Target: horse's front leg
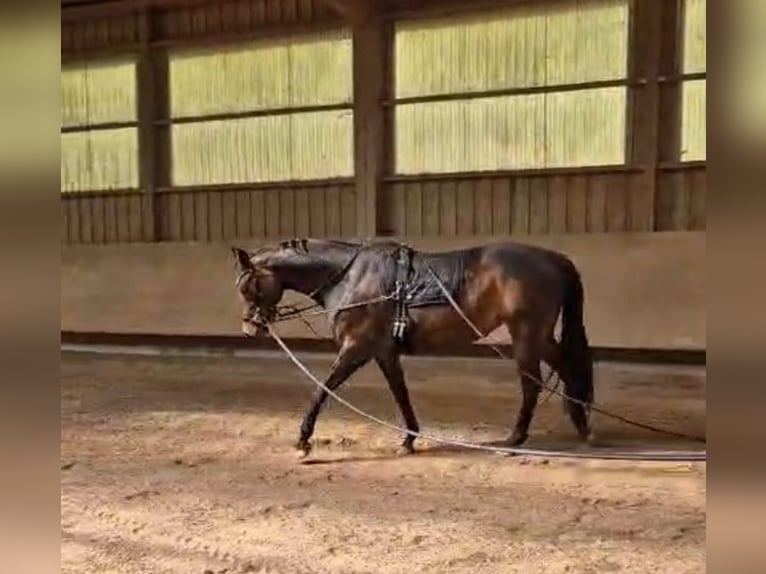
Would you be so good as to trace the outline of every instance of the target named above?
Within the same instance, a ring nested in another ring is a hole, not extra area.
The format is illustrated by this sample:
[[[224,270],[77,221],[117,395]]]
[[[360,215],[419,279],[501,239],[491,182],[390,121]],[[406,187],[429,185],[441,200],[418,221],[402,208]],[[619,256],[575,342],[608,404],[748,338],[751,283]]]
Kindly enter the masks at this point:
[[[347,339],[343,344],[331,367],[331,371],[324,383],[327,388],[333,391],[346,381],[351,375],[370,360],[372,356],[368,346],[357,343]],[[300,433],[296,448],[302,456],[307,456],[311,450],[310,440],[313,434],[317,418],[328,396],[327,390],[319,387],[314,395],[311,405],[304,418],[300,427]]]

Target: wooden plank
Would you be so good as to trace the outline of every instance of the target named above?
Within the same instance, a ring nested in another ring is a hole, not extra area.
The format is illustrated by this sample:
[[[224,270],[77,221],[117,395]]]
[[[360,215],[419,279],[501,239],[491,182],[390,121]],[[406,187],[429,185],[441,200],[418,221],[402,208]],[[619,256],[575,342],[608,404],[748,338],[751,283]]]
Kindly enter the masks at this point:
[[[392,219],[388,227],[392,229],[394,234],[400,236],[406,235],[407,225],[406,194],[406,183],[397,183],[392,186],[390,198],[390,211]]]
[[[606,231],[607,209],[607,196],[608,176],[600,175],[594,175],[589,178],[587,230],[590,232],[602,232]]]
[[[299,237],[311,237],[310,214],[310,194],[314,191],[311,189],[303,187],[296,190],[295,204],[296,224],[296,235]]]
[[[250,194],[251,231],[251,237],[264,238],[266,237],[266,216],[265,197],[263,191],[251,191]]]
[[[225,191],[218,193],[223,195],[222,200],[222,210],[223,238],[227,240],[238,238],[236,224],[237,220],[236,211],[236,191]]]
[[[257,0],[251,3],[251,12],[252,20],[253,24],[257,26],[263,26],[266,22],[266,0]]]
[[[285,237],[295,237],[295,200],[294,191],[291,189],[282,189],[279,194],[280,200],[280,236]]]
[[[142,214],[141,219],[142,224],[141,229],[142,241],[148,242],[157,241],[158,224],[155,221],[155,203],[157,200],[156,195],[143,194],[141,197],[141,210]]]
[[[355,189],[351,186],[346,185],[341,188],[341,229],[343,237],[357,237],[357,210]]]
[[[482,178],[476,183],[474,196],[475,202],[475,233],[485,236],[491,235],[493,227],[493,198],[492,181],[486,178]]]
[[[226,1],[221,6],[221,30],[225,32],[230,32],[243,29],[243,23],[238,19],[239,3],[232,1]]]
[[[673,173],[662,173],[661,171],[655,201],[654,223],[656,231],[666,231],[674,229],[672,216],[673,212],[674,189],[673,186]]]
[[[129,219],[129,240],[132,242],[140,242],[143,238],[143,216],[142,199],[140,195],[132,195],[127,198]]]
[[[622,232],[627,230],[628,213],[629,207],[627,203],[628,189],[628,181],[625,174],[617,174],[617,175],[609,177],[607,185],[606,207],[607,213],[607,231],[614,232]]]
[[[647,185],[647,177],[644,175],[632,174],[628,174],[628,198],[627,202],[629,206],[628,215],[628,229],[631,231],[651,231],[653,215],[654,187],[655,184]],[[652,170],[653,175],[656,172]]]
[[[250,0],[241,0],[237,2],[236,11],[236,20],[238,21],[238,25],[241,29],[246,30],[250,29],[251,25],[251,4]]]
[[[223,194],[216,191],[206,192],[208,196],[209,230],[209,237],[211,241],[221,240],[224,238],[223,209]]]
[[[440,191],[438,182],[431,181],[425,183],[423,191],[423,234],[427,236],[438,236],[440,231]]]
[[[328,237],[339,237],[341,234],[341,218],[340,191],[337,186],[331,186],[325,189],[326,231]]]
[[[567,232],[567,207],[568,191],[570,180],[567,176],[561,175],[555,175],[549,180],[548,195],[548,215],[549,233],[562,234]]]
[[[87,244],[93,243],[93,226],[92,207],[93,197],[85,197],[80,200],[80,239],[82,243]]]
[[[168,211],[168,232],[167,239],[175,241],[180,241],[182,238],[182,223],[183,219],[181,199],[181,194],[178,192],[174,192],[166,195],[167,200],[166,207]]]
[[[130,209],[128,197],[121,195],[116,197],[117,201],[117,221],[118,241],[123,242],[129,242],[131,239],[131,226],[130,228],[131,219]]]
[[[68,204],[68,200],[62,198],[60,201],[60,240],[63,245],[69,243],[69,225]]]
[[[494,235],[507,235],[511,234],[512,211],[513,197],[513,187],[511,178],[504,177],[491,180],[492,205],[491,218],[491,233]]]
[[[706,186],[707,178],[705,169],[700,169],[688,174],[691,178],[691,192],[690,223],[689,228],[693,230],[706,230]]]
[[[407,212],[406,221],[406,227],[405,231],[406,235],[419,236],[423,236],[423,211],[422,184],[418,182],[412,182],[405,185],[405,208]]]
[[[69,235],[70,243],[82,243],[81,221],[80,214],[80,197],[75,197],[67,200],[69,211],[69,224],[70,222]]]
[[[265,212],[266,218],[265,223],[266,237],[272,238],[276,238],[280,237],[280,197],[279,199],[280,189],[269,189],[264,191],[265,201]]]
[[[251,237],[250,197],[250,191],[237,191],[235,194],[235,198],[236,237],[240,238]]]
[[[117,243],[119,236],[117,228],[118,224],[117,211],[117,198],[113,196],[108,196],[104,198],[104,216],[105,238],[105,243]]]
[[[457,236],[457,187],[454,181],[443,181],[440,186],[440,235],[445,236]]]
[[[98,244],[102,244],[106,242],[105,227],[105,198],[101,196],[96,196],[91,198],[92,229],[93,229],[92,241]]]
[[[457,188],[457,235],[473,235],[475,232],[475,220],[474,197],[475,193],[474,182],[469,180],[463,180],[458,183]]]
[[[209,219],[208,194],[204,192],[194,193],[194,211],[195,215],[194,220],[195,225],[194,232],[194,236],[195,240],[204,242],[208,241],[210,237],[209,232]]]
[[[206,6],[189,7],[192,15],[192,35],[204,35],[207,31],[207,15]]]
[[[673,200],[672,213],[673,229],[678,230],[688,230],[690,222],[689,218],[691,210],[690,203],[690,191],[687,178],[685,172],[677,172],[672,175]]]
[[[326,237],[325,212],[325,192],[323,188],[315,188],[310,190],[309,198],[310,210],[310,235],[313,237]]]
[[[567,233],[583,233],[587,231],[587,226],[588,176],[582,175],[574,175],[568,180],[567,199]]]
[[[192,241],[196,239],[196,197],[197,193],[189,191],[179,193],[181,219],[180,223],[181,233],[181,238],[185,241]]]
[[[205,7],[206,17],[206,23],[205,34],[216,34],[222,32],[222,20],[221,5],[218,3],[211,3]]]
[[[269,24],[277,24],[281,23],[282,19],[282,15],[281,6],[282,0],[265,0],[266,4],[266,22]]]
[[[513,196],[512,213],[512,234],[530,234],[530,179],[522,177],[516,179]]]
[[[298,0],[298,14],[300,22],[309,22],[313,21],[314,15],[313,4],[313,0]]]
[[[282,22],[287,23],[294,23],[299,20],[298,15],[298,0],[282,0]]]
[[[536,177],[531,179],[530,184],[530,214],[529,225],[531,234],[547,234],[549,230],[548,211],[548,179],[544,177]]]

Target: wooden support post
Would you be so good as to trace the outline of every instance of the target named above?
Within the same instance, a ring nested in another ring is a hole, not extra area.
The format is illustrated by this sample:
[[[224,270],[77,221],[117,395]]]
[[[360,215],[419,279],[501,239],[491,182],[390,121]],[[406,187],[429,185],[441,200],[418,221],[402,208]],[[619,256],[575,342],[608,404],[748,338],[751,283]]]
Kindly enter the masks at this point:
[[[357,205],[357,235],[364,237],[374,237],[377,232],[377,205],[380,187],[384,173],[386,155],[385,146],[385,114],[383,102],[387,95],[387,84],[389,60],[388,24],[378,17],[370,17],[353,23],[354,138],[355,142],[354,162]]]
[[[679,92],[670,84],[662,84],[663,77],[675,75],[677,44],[677,26],[680,0],[641,0],[632,2],[630,55],[629,72],[631,80],[644,79],[645,85],[633,89],[630,99],[630,128],[628,146],[631,163],[642,168],[643,173],[640,184],[631,196],[633,217],[630,227],[631,231],[652,231],[655,227],[656,200],[660,162],[668,158],[667,154],[678,144],[677,129],[678,107],[676,101]]]
[[[148,5],[141,8],[140,16],[139,37],[141,46],[137,77],[139,137],[139,178],[141,190],[146,196],[143,213],[144,227],[144,241],[161,241],[161,219],[160,206],[157,196],[157,190],[167,185],[169,161],[167,130],[156,126],[155,121],[166,116],[169,106],[167,84],[167,64],[164,52],[152,47],[152,9]]]

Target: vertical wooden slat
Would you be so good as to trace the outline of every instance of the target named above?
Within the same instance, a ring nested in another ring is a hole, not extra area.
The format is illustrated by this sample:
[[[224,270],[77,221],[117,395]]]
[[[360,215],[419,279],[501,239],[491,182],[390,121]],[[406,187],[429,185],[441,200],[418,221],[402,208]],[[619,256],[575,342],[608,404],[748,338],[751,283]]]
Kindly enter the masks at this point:
[[[457,235],[457,193],[455,181],[446,181],[441,183],[440,188],[440,235],[447,236],[453,236]]]
[[[226,1],[221,6],[221,30],[227,32],[236,31],[242,29],[242,23],[238,18],[239,3],[232,1]]]
[[[60,219],[61,243],[65,244],[69,243],[69,227],[68,204],[68,200],[63,198],[62,198],[60,202]]]
[[[512,207],[513,203],[513,192],[512,179],[504,177],[492,180],[492,233],[496,235],[507,235],[512,233],[511,227],[513,215]]]
[[[587,223],[588,205],[588,176],[582,175],[575,175],[570,178],[567,191],[567,231],[570,233],[583,233],[587,231],[588,227]]]
[[[195,240],[205,242],[209,240],[209,221],[208,194],[203,192],[194,194],[195,232],[194,230]]]
[[[424,235],[431,236],[438,236],[440,229],[440,196],[439,183],[432,181],[425,183],[423,193],[424,226],[423,231]]]
[[[562,234],[567,232],[567,204],[569,184],[571,180],[567,176],[561,175],[554,175],[549,183],[548,194],[549,206],[548,204],[548,211],[549,229],[550,233]]]
[[[311,22],[314,16],[313,9],[313,0],[298,0],[298,13],[299,19],[303,22]]]
[[[188,191],[180,194],[182,219],[181,224],[181,236],[184,241],[192,241],[196,239],[196,220],[197,216],[196,209],[196,197],[198,193]]]
[[[282,0],[282,21],[285,23],[294,23],[298,21],[298,0]]]
[[[211,3],[205,7],[206,19],[205,34],[214,34],[219,33],[222,29],[222,16],[221,5],[218,3]]]
[[[235,209],[236,223],[236,236],[241,238],[250,237],[252,236],[251,230],[250,205],[250,192],[246,191],[238,191],[236,194],[236,205]]]
[[[673,204],[672,211],[673,230],[689,230],[690,201],[690,192],[686,175],[683,171],[672,173]]]
[[[190,7],[192,15],[192,34],[197,35],[204,35],[207,29],[207,15],[205,6],[197,6],[195,7]]]
[[[269,189],[264,191],[265,198],[266,216],[265,226],[266,230],[266,237],[273,238],[280,237],[280,205],[279,190]]]
[[[601,175],[595,175],[590,177],[589,181],[588,200],[588,210],[587,227],[589,232],[602,232],[606,230],[606,208],[607,180],[605,176]]]
[[[475,202],[475,206],[474,210],[475,216],[475,233],[485,236],[491,235],[493,227],[493,193],[491,180],[483,178],[476,183],[474,196]]]
[[[129,205],[129,198],[123,195],[117,197],[117,222],[118,240],[121,242],[129,242],[131,239],[131,217]]]
[[[530,234],[530,179],[522,177],[517,179],[513,196],[512,219],[512,233],[517,234]]]
[[[660,177],[657,190],[656,199],[654,206],[655,211],[654,216],[654,226],[657,231],[665,231],[673,229],[673,205],[674,201],[673,173],[668,173],[660,172]]]
[[[397,183],[392,186],[392,192],[390,197],[391,201],[391,213],[393,218],[392,225],[395,234],[399,236],[406,235],[407,229],[406,192],[407,194],[406,184],[402,183]]]
[[[357,215],[356,194],[353,187],[346,185],[341,188],[341,229],[343,237],[353,237],[357,235]]]
[[[250,0],[241,0],[237,2],[236,13],[236,19],[241,29],[246,30],[250,29],[251,25],[251,4]]]
[[[474,185],[472,181],[466,180],[458,182],[457,191],[457,235],[473,235],[475,232],[474,192]]]
[[[106,242],[105,225],[105,198],[101,196],[96,196],[91,199],[92,209],[93,241],[95,243],[102,244]]]
[[[269,24],[278,24],[282,21],[281,6],[282,0],[265,0],[266,4],[266,22]]]
[[[621,174],[609,177],[606,202],[607,218],[607,231],[616,232],[624,231],[627,229],[628,209],[627,199],[628,191],[628,181],[625,176]]]
[[[706,230],[706,183],[707,179],[705,169],[695,170],[691,175],[692,179],[691,184],[692,191],[690,217],[690,229],[695,230]]]
[[[548,180],[543,177],[533,177],[530,183],[530,218],[529,225],[531,234],[544,234],[548,233]]]
[[[265,217],[266,213],[264,192],[259,190],[250,192],[251,233],[253,237],[263,238],[266,237],[266,228]]]
[[[311,188],[309,196],[310,212],[310,233],[312,237],[322,237],[326,236],[325,214],[325,194],[323,188]]]
[[[144,193],[141,197],[141,229],[142,241],[149,242],[158,240],[159,223],[156,219],[157,209],[157,199],[155,194],[149,195]]]
[[[423,216],[422,193],[422,184],[418,182],[413,182],[406,185],[406,199],[407,221],[406,235],[420,236],[423,235]]]
[[[280,236],[285,237],[295,237],[295,199],[293,189],[282,189],[279,194],[280,200]]]
[[[296,215],[296,235],[299,237],[311,237],[310,216],[310,197],[311,189],[303,188],[296,189],[295,209]]]
[[[326,222],[326,232],[329,237],[339,237],[341,234],[341,214],[340,191],[337,186],[326,187],[325,196]]]
[[[117,199],[113,196],[108,196],[104,198],[104,215],[105,241],[108,243],[117,243],[119,235],[117,229]]]
[[[220,240],[224,239],[223,208],[223,194],[216,191],[207,192],[208,197],[209,229],[209,236],[211,241]]]
[[[236,220],[236,191],[223,191],[222,205],[223,235],[224,240],[230,240],[237,237]]]
[[[85,197],[80,202],[80,212],[81,242],[87,244],[93,243],[93,219],[92,215],[93,197]]]
[[[67,204],[69,211],[69,224],[70,222],[69,235],[70,243],[82,243],[81,229],[80,206],[79,207],[80,198],[75,197],[68,199]]]
[[[628,191],[628,229],[632,231],[651,231],[653,218],[654,184],[647,188],[647,179],[643,175],[633,174],[629,174],[627,183]]]
[[[143,212],[142,199],[140,195],[130,195],[127,199],[129,218],[129,240],[132,242],[138,242],[142,240],[143,236]]]
[[[251,11],[252,21],[254,25],[260,26],[266,23],[266,4],[267,0],[256,0],[253,2],[251,2]]]
[[[176,241],[181,240],[182,238],[183,207],[181,201],[181,193],[175,192],[167,195],[167,206],[169,218],[169,239]]]

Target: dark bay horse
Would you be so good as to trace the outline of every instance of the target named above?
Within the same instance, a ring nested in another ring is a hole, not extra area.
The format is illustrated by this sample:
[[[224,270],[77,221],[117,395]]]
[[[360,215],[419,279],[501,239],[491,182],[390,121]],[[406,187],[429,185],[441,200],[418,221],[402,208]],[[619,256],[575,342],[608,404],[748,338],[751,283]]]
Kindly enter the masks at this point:
[[[274,319],[285,289],[303,293],[328,310],[334,339],[339,349],[325,383],[333,391],[364,365],[373,359],[382,371],[409,430],[417,433],[420,428],[409,398],[400,359],[403,344],[394,334],[394,325],[404,311],[406,318],[406,344],[411,348],[476,341],[479,337],[444,297],[445,287],[468,319],[485,335],[505,324],[512,338],[514,353],[520,373],[523,398],[514,431],[507,441],[511,446],[521,445],[526,439],[541,388],[540,360],[550,365],[561,377],[566,395],[576,400],[564,402],[580,439],[587,440],[590,434],[586,406],[593,401],[593,371],[591,354],[583,322],[583,287],[579,273],[570,259],[556,252],[508,241],[443,253],[408,252],[396,242],[359,243],[329,240],[299,239],[272,245],[249,252],[232,247],[238,269],[236,284],[244,309],[242,328],[247,337],[264,333],[266,324]],[[319,388],[301,424],[296,448],[304,455],[310,453],[310,439],[327,393]],[[414,452],[414,437],[408,434],[401,447],[404,452]],[[555,340],[554,331],[559,313],[563,316],[560,341]],[[443,287],[435,286],[435,275]]]

